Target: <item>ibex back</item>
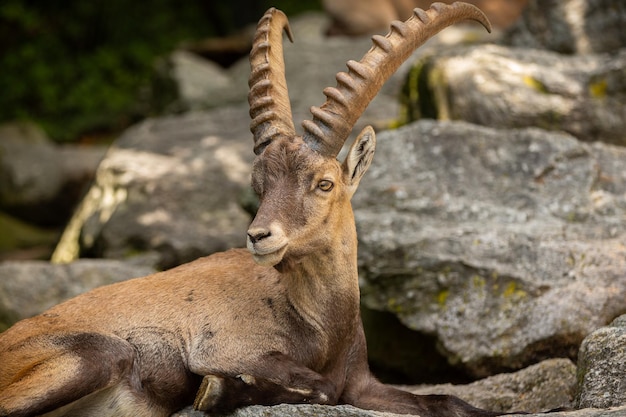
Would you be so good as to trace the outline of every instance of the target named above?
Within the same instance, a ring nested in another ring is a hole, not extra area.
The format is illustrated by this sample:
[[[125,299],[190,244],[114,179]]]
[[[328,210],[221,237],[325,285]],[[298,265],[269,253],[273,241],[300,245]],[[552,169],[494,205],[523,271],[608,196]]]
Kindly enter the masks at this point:
[[[321,107],[312,107],[313,120],[303,122],[304,134],[299,137],[294,130],[284,72],[281,37],[284,30],[291,36],[285,15],[271,8],[260,21],[251,54],[250,107],[255,157],[251,181],[261,205],[248,231],[247,249],[233,250],[203,258],[168,271],[97,289],[56,306],[40,315],[17,323],[0,336],[0,416],[166,416],[192,402],[198,410],[222,411],[249,404],[304,403],[334,404],[343,403],[363,408],[432,417],[496,415],[447,396],[418,396],[381,384],[370,374],[360,314],[357,269],[357,238],[350,200],[372,159],[375,145],[374,129],[368,127],[358,136],[342,164],[335,159],[358,118],[389,76],[423,42],[448,25],[470,18],[490,27],[481,11],[464,3],[450,5],[436,4],[427,12],[418,9],[406,23],[394,22],[387,37],[374,36],[374,45],[359,62],[348,61],[349,72],[337,74],[337,87],[324,90],[327,100]]]

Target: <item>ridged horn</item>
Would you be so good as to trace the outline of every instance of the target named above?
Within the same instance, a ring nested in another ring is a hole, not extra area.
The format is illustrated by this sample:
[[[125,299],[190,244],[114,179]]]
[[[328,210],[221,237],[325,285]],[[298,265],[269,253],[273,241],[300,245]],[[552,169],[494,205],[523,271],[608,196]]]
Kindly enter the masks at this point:
[[[293,38],[287,18],[283,12],[271,7],[259,21],[250,54],[251,73],[249,79],[249,92],[248,99],[250,107],[250,115],[252,119],[250,126],[254,139],[254,151],[258,156],[271,140],[279,136],[294,136],[295,132],[285,76],[282,39],[282,34],[284,30],[292,43]]]
[[[490,22],[481,10],[471,4],[456,2],[450,5],[435,2],[428,11],[415,9],[412,16],[405,22],[395,21],[391,23],[391,31],[385,36],[375,35],[372,39],[374,44],[359,62],[347,61],[348,72],[339,72],[336,77],[338,86],[324,89],[327,100],[322,106],[310,108],[314,120],[306,120],[302,123],[304,130],[303,138],[309,147],[327,156],[336,156],[349,136],[354,125],[385,82],[414,51],[430,38],[446,27],[464,20],[474,20],[480,23],[491,33]]]

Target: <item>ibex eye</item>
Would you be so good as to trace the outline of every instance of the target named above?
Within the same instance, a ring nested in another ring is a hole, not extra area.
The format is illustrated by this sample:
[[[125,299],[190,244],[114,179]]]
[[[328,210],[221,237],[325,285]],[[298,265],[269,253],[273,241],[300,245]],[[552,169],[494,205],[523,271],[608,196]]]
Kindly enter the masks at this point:
[[[321,180],[318,184],[318,188],[323,191],[330,191],[334,186],[333,182],[332,182],[328,180]]]

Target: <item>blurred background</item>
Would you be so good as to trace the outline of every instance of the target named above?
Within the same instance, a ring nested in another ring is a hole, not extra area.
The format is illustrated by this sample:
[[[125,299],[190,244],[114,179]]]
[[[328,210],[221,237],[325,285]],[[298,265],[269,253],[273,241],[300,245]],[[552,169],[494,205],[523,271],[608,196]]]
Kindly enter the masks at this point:
[[[120,0],[88,2],[5,0],[0,5],[0,65],[1,69],[0,122],[19,120],[33,121],[40,125],[52,139],[58,142],[99,140],[109,138],[131,123],[159,111],[150,101],[154,92],[151,83],[156,60],[186,42],[208,38],[231,36],[258,19],[271,6],[281,7],[290,15],[309,9],[321,9],[321,4],[317,0],[291,1],[192,1],[157,0],[142,4]],[[222,55],[214,55],[216,61],[226,66],[245,53],[245,46],[238,51],[235,46],[224,45]]]
[[[1,141],[0,156],[4,155],[0,169],[0,253],[0,259],[48,259],[61,232],[94,175],[95,167],[108,146],[128,127],[146,118],[188,111],[190,106],[180,101],[180,90],[184,89],[202,104],[199,108],[216,107],[232,101],[232,97],[217,96],[207,104],[207,93],[196,85],[221,77],[220,72],[191,74],[193,81],[182,87],[176,82],[176,59],[180,58],[192,66],[197,62],[206,67],[207,62],[226,70],[247,56],[256,22],[269,7],[278,7],[292,19],[305,12],[326,13],[326,19],[316,21],[325,36],[361,38],[367,40],[372,33],[385,33],[391,20],[409,18],[414,7],[428,8],[431,2],[423,0],[324,0],[273,0],[193,1],[156,0],[146,4],[136,4],[121,0],[85,2],[5,0],[0,3],[0,124]],[[520,15],[527,0],[476,0],[476,4],[484,10],[498,29],[509,27]],[[245,81],[235,84],[234,89],[246,87]],[[14,140],[16,135],[29,140]]]

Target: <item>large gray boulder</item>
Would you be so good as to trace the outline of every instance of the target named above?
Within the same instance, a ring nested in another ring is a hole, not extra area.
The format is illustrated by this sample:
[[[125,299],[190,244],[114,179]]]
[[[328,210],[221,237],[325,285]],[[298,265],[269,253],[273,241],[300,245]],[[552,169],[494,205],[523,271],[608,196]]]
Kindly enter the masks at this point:
[[[0,206],[5,207],[18,207],[22,208],[51,201],[62,186],[63,176],[59,166],[54,145],[41,129],[32,124],[18,123],[0,125]]]
[[[548,415],[551,417],[626,417],[626,407],[615,407],[617,408],[606,409],[588,408],[572,411],[553,412]],[[546,417],[546,414],[540,413],[536,414],[511,415],[511,417]]]
[[[43,261],[7,261],[0,264],[0,331],[4,330],[19,320],[39,314],[51,307],[75,296],[100,286],[122,281],[135,277],[143,276],[154,272],[153,268],[111,260],[95,260],[83,259],[67,265],[56,265]]]
[[[400,415],[394,414],[363,410],[350,406],[343,405],[339,406],[305,405],[282,404],[274,406],[251,406],[239,409],[226,415],[229,417],[257,417],[261,416],[268,417],[394,417]],[[207,414],[188,407],[183,410],[172,415],[172,417],[206,417]]]
[[[584,141],[600,141],[622,145],[626,145],[626,48],[612,53],[569,56],[549,51],[526,48],[511,48],[494,45],[484,45],[477,47],[462,47],[439,50],[434,54],[417,61],[404,87],[404,116],[407,121],[428,117],[443,120],[462,120],[491,127],[518,128],[534,126],[549,130],[568,132]]]
[[[248,87],[245,81],[247,74],[247,68],[243,64],[236,65],[234,69],[228,70],[221,67],[216,63],[187,50],[180,49],[174,51],[168,56],[162,59],[157,63],[153,83],[158,83],[158,88],[153,86],[152,106],[167,112],[177,112],[193,110],[200,110],[240,102],[246,97]]]
[[[566,356],[574,359],[584,337],[626,311],[626,251],[624,247],[626,203],[626,149],[609,145],[581,143],[569,135],[535,129],[505,130],[485,128],[461,122],[422,121],[394,131],[380,133],[376,157],[354,201],[359,240],[359,261],[363,303],[369,308],[392,312],[409,328],[437,338],[439,349],[449,360],[477,377],[523,367],[541,358]]]
[[[41,129],[31,123],[15,123],[0,124],[0,209],[20,219],[46,226],[63,224],[71,214],[72,209],[82,195],[85,187],[93,178],[97,166],[105,152],[105,148],[96,146],[86,148],[74,145],[58,145],[52,142]]]
[[[573,362],[568,359],[549,359],[516,372],[496,375],[464,385],[442,384],[430,386],[402,387],[418,395],[439,394],[454,395],[480,408],[501,412],[538,412],[561,408],[570,408],[574,407],[577,382],[576,377],[576,367]]]
[[[333,407],[314,405],[295,405],[283,404],[274,407],[252,406],[238,410],[227,416],[230,417],[257,417],[261,416],[266,417],[396,417],[407,416],[397,414],[362,410],[349,406],[337,406]],[[626,406],[612,409],[586,409],[574,411],[549,413],[549,417],[622,417],[626,416]],[[172,417],[206,417],[206,414],[188,409],[184,411],[172,415]],[[540,413],[534,414],[512,415],[512,417],[545,417],[547,414]]]
[[[53,257],[54,261],[70,261],[83,256],[123,259],[150,252],[156,255],[155,267],[166,268],[189,261],[206,254],[243,245],[249,216],[237,203],[238,194],[249,182],[249,171],[252,159],[246,121],[241,107],[225,107],[206,113],[193,113],[146,121],[126,131],[110,150],[98,169],[94,183],[82,202],[65,232]]]
[[[579,391],[577,397],[577,405],[582,408],[589,407],[606,408],[620,406],[626,406],[626,315],[615,319],[609,326],[596,330],[584,340],[580,350],[578,362],[578,378],[580,382]]]

